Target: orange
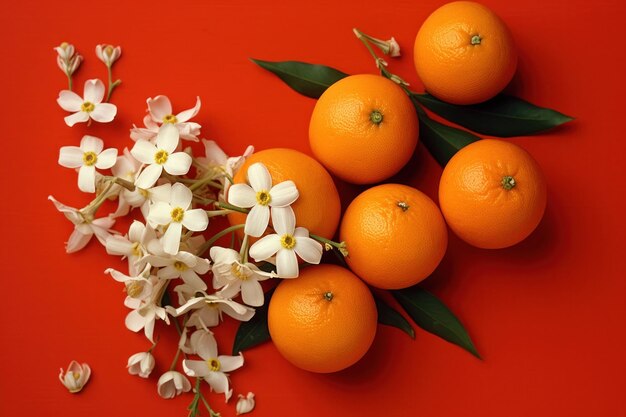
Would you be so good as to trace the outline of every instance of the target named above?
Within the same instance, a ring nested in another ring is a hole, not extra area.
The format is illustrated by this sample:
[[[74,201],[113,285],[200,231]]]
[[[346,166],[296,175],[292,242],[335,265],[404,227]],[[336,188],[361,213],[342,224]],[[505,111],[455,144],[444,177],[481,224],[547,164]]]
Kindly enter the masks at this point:
[[[319,162],[307,155],[291,149],[273,148],[256,153],[249,157],[234,178],[234,183],[246,182],[248,166],[259,161],[266,166],[272,176],[272,184],[275,185],[283,181],[292,180],[298,189],[299,197],[292,206],[295,213],[297,226],[307,228],[309,232],[329,239],[333,237],[339,223],[341,206],[338,192],[330,175]],[[242,213],[232,213],[227,216],[231,224],[243,224],[247,215]]]
[[[435,203],[426,195],[414,188],[398,184],[385,184],[366,190],[355,198],[346,210],[340,228],[340,239],[346,243],[348,252],[346,260],[351,269],[368,284],[382,289],[397,289],[409,287],[428,277],[436,268],[444,256],[447,246],[447,229],[441,213]]]
[[[377,310],[372,294],[365,284],[347,269],[333,265],[317,265],[304,268],[297,279],[284,280],[279,284],[270,301],[268,313],[268,324],[271,337],[278,351],[290,362],[298,367],[309,371],[323,373],[335,372],[346,368],[357,362],[367,351],[371,345],[375,336],[377,325]]]
[[[317,102],[311,117],[309,131],[310,146],[315,156],[327,169],[340,178],[348,182],[358,184],[366,184],[379,182],[397,173],[411,158],[418,141],[418,122],[413,105],[403,90],[395,83],[381,76],[362,74],[347,77],[330,86],[322,95]]]
[[[481,248],[504,248],[515,244],[526,238],[538,225],[543,215],[546,204],[546,183],[539,166],[525,150],[509,142],[485,139],[468,145],[455,154],[446,166],[442,175],[439,188],[439,198],[441,209],[448,224],[455,234],[468,243]]]
[[[414,59],[417,72],[427,91],[442,100],[454,104],[473,104],[488,100],[503,90],[513,77],[517,64],[517,57],[512,35],[503,21],[487,7],[477,3],[466,1],[459,1],[446,4],[433,12],[422,25],[416,37],[414,49]]]

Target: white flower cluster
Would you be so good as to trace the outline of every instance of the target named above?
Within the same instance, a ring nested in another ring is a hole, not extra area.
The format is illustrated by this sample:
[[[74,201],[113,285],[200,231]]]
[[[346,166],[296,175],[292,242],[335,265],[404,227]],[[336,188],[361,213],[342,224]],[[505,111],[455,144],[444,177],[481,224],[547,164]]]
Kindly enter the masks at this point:
[[[84,248],[94,235],[110,255],[122,256],[128,263],[128,273],[111,268],[104,271],[126,287],[124,305],[130,309],[125,321],[126,327],[133,332],[142,331],[153,346],[146,351],[133,354],[128,361],[128,372],[147,379],[156,364],[152,352],[158,341],[155,334],[157,322],[181,328],[178,350],[171,367],[158,380],[158,393],[166,399],[191,390],[190,376],[206,381],[214,392],[224,393],[227,402],[232,394],[227,374],[243,366],[243,356],[219,355],[212,328],[220,323],[224,314],[241,321],[248,321],[265,301],[260,282],[272,278],[293,278],[299,276],[298,256],[307,263],[319,263],[323,250],[321,244],[310,237],[306,229],[297,226],[291,205],[300,196],[295,183],[286,181],[273,185],[270,173],[262,163],[251,164],[247,172],[248,184],[231,184],[234,176],[253,151],[251,146],[241,156],[228,157],[214,141],[202,140],[204,155],[195,158],[191,148],[182,148],[181,139],[197,142],[201,125],[189,121],[200,109],[199,98],[194,108],[175,114],[166,95],[147,100],[148,114],[144,120],[145,128],[131,128],[131,137],[135,142],[131,150],[105,149],[101,139],[85,135],[78,146],[65,146],[60,149],[59,165],[78,170],[78,187],[81,191],[95,194],[93,201],[81,209],[66,206],[50,196],[57,209],[75,226],[65,250],[71,253]],[[204,234],[212,217],[225,215],[235,211],[248,213],[245,225],[234,225],[218,232],[206,241]],[[135,216],[126,234],[112,230],[116,219],[127,215]],[[255,404],[251,393],[246,397],[240,396],[238,409],[249,411]],[[96,217],[97,210],[117,200],[117,205],[108,216]],[[231,234],[233,244],[230,248],[216,245],[220,238]],[[180,351],[186,355],[181,364],[184,374],[176,370]],[[237,246],[236,232],[244,228],[244,240]],[[249,257],[264,264],[250,263]],[[250,238],[260,238],[250,246]],[[98,170],[111,170],[111,176]],[[194,354],[202,360],[189,359]]]

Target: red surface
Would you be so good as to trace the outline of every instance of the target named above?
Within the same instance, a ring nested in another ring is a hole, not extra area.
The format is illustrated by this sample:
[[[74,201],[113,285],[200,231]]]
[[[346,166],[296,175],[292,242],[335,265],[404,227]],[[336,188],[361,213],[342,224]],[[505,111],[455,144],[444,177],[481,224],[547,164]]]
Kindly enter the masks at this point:
[[[323,1],[313,3],[214,1],[157,4],[149,1],[43,2],[25,0],[3,4],[0,25],[3,42],[2,105],[2,282],[0,412],[1,417],[46,415],[183,416],[190,395],[167,402],[156,395],[156,379],[170,363],[175,341],[165,338],[158,347],[159,367],[148,381],[130,376],[124,368],[128,356],[149,346],[143,337],[125,330],[122,286],[101,272],[108,266],[121,266],[93,241],[84,252],[65,256],[63,246],[72,228],[45,198],[50,194],[71,205],[83,205],[89,198],[75,189],[76,174],[56,164],[59,146],[76,144],[86,131],[104,138],[107,146],[130,146],[128,128],[141,123],[147,97],[167,93],[178,110],[191,107],[197,94],[204,100],[198,120],[205,137],[216,139],[231,153],[241,152],[249,142],[261,149],[284,145],[308,152],[307,128],[314,101],[297,95],[273,76],[248,62],[249,56],[271,60],[295,59],[328,64],[351,73],[374,72],[373,62],[351,32],[353,26],[380,37],[395,36],[406,54],[391,67],[419,89],[412,62],[412,43],[421,21],[442,2],[394,0],[375,3]],[[626,416],[626,328],[623,180],[623,109],[625,61],[622,40],[626,3],[616,0],[603,2],[530,0],[512,3],[486,1],[509,25],[519,48],[520,64],[510,91],[537,104],[553,107],[578,119],[570,125],[541,136],[512,139],[533,154],[547,174],[549,201],[544,221],[528,240],[508,250],[491,251],[472,248],[452,236],[446,258],[427,285],[451,307],[466,325],[484,358],[481,362],[460,349],[420,330],[414,342],[394,328],[380,327],[371,352],[354,368],[334,375],[315,375],[296,369],[282,359],[270,343],[245,353],[246,365],[231,375],[236,393],[254,391],[258,398],[255,416],[309,415],[530,416]],[[98,42],[123,45],[123,57],[114,70],[124,83],[113,95],[120,112],[113,124],[69,129],[63,122],[64,113],[54,102],[59,90],[65,88],[65,77],[56,67],[53,47],[62,41],[72,41],[87,59],[78,74],[77,85],[92,77],[106,77],[105,69],[92,52]],[[421,146],[413,161],[397,180],[411,183],[434,197],[441,170]],[[69,395],[57,380],[57,372],[73,358],[90,363],[94,378],[80,395]],[[225,416],[234,415],[234,403],[225,405],[221,396],[209,395],[210,402]],[[231,346],[234,327],[228,323],[219,334],[223,348]]]

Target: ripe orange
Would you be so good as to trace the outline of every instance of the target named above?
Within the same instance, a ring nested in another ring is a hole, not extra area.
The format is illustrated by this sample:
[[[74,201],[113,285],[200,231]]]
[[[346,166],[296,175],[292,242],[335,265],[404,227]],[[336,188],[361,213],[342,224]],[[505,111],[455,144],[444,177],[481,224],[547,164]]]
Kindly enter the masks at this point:
[[[377,325],[377,312],[374,300],[366,285],[348,270],[334,265],[318,265],[304,268],[297,279],[284,280],[279,284],[270,301],[268,313],[268,324],[271,337],[279,352],[290,362],[298,367],[312,372],[327,373],[339,371],[356,363],[367,351],[371,345],[375,336]]]
[[[538,225],[543,215],[546,204],[546,183],[538,164],[525,150],[509,142],[485,139],[471,144],[462,149],[448,162],[441,177],[439,189],[439,198],[441,209],[450,228],[462,239],[472,245],[482,248],[504,248],[515,244],[526,238]]]
[[[418,190],[404,185],[396,184],[385,184],[368,189],[355,198],[346,210],[340,228],[340,239],[346,243],[348,252],[347,263],[354,272],[370,285],[385,289],[397,289],[409,287],[428,277],[436,268],[444,256],[447,246],[447,227],[439,209],[430,198]]]
[[[363,74],[346,77],[330,86],[319,99],[315,107],[310,121],[309,134],[311,149],[318,160],[329,170],[340,178],[351,183],[364,184],[379,182],[397,173],[410,159],[418,141],[418,122],[413,105],[408,97],[398,85],[382,76]]]
[[[309,232],[331,240],[339,223],[341,209],[339,195],[330,175],[321,164],[309,156],[291,149],[273,148],[256,153],[249,157],[234,178],[234,183],[246,182],[248,166],[259,161],[266,166],[272,177],[272,184],[275,185],[283,181],[292,180],[298,189],[299,197],[292,206],[295,213],[297,226],[307,228]],[[247,215],[242,213],[232,213],[227,216],[232,225],[244,223]]]
[[[516,70],[517,56],[512,35],[503,21],[488,8],[478,3],[466,1],[457,1],[445,5],[434,11],[424,22],[417,35],[414,48],[414,58],[417,72],[427,91],[442,100],[453,104],[472,104],[486,101],[502,91],[512,78]]]

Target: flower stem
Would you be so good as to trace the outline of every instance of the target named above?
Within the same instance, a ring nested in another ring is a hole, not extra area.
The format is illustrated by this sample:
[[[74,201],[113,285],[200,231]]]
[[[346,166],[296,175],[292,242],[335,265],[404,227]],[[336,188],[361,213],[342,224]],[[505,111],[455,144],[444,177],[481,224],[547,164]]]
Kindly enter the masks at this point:
[[[314,234],[308,234],[311,238],[323,244],[326,250],[330,250],[334,247],[337,248],[344,257],[348,256],[348,251],[345,242],[336,242]]]
[[[112,65],[107,65],[108,79],[108,89],[107,96],[105,102],[109,102],[111,95],[113,91],[121,82],[119,79],[114,82],[112,80]]]
[[[72,91],[73,85],[72,81],[72,77],[70,73],[68,72],[66,72],[66,74],[68,81],[68,88],[71,92]]]
[[[223,202],[219,202],[215,204],[217,207],[234,211],[246,214],[250,213],[249,212],[249,210],[244,208],[239,207]]]
[[[179,347],[176,352],[175,356],[170,366],[169,370],[172,371],[174,370],[178,361],[181,351],[180,347]]]
[[[246,234],[245,233],[244,237],[240,250],[240,258],[242,259],[242,263],[244,263],[244,264],[248,262],[248,248],[249,244],[248,239],[248,235]]]
[[[233,232],[244,227],[244,224],[237,224],[239,225],[234,225],[227,228],[219,232],[207,241],[200,247],[196,256],[200,256],[208,249],[218,240],[229,233]]]

